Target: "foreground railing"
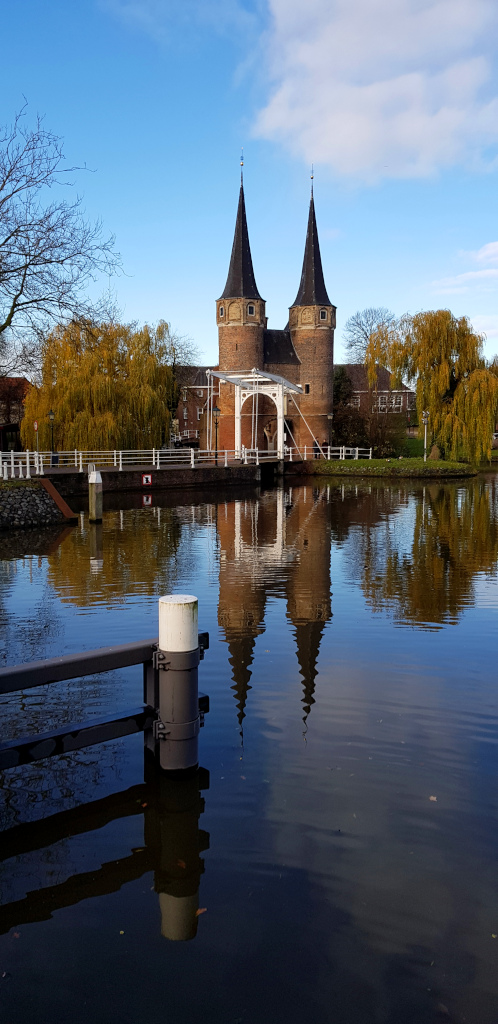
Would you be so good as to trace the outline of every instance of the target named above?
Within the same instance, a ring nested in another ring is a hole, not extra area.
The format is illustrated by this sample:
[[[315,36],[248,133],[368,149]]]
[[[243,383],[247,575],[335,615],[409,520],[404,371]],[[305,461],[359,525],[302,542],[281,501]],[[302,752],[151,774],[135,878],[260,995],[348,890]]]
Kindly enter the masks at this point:
[[[217,450],[201,450],[190,447],[168,449],[85,451],[74,450],[54,453],[48,452],[0,453],[0,479],[19,478],[29,479],[34,475],[43,475],[47,471],[54,468],[74,469],[78,472],[84,472],[91,466],[114,469],[147,468],[163,469],[182,465],[194,467],[200,465],[221,466],[238,465],[258,465],[262,463],[279,461],[278,452],[265,449]],[[339,460],[372,459],[372,448],[365,448],[346,446],[328,446],[307,445],[298,448],[285,446],[283,456],[285,461],[306,461],[316,459]]]
[[[209,706],[208,696],[198,693],[198,665],[209,645],[209,634],[197,632],[197,598],[187,595],[172,595],[159,599],[159,638],[123,644],[0,669],[0,694],[4,694],[135,665],[143,665],[144,703],[117,715],[110,715],[80,723],[72,723],[45,733],[0,743],[0,771],[138,732],[145,732],[145,745],[154,755],[158,765],[165,771],[181,772],[192,769],[198,765],[198,732]]]

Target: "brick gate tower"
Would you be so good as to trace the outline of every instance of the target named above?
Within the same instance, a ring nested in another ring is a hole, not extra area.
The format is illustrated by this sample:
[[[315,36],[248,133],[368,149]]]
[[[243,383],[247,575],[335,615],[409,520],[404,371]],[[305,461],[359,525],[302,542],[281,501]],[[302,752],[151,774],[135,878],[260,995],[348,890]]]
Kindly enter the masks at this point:
[[[216,305],[219,345],[219,371],[249,372],[254,369],[280,376],[302,387],[304,393],[294,396],[297,404],[290,400],[286,412],[286,444],[312,448],[314,441],[329,443],[333,397],[333,351],[336,308],[329,300],[323,274],[312,189],[301,281],[297,296],[289,311],[289,322],[283,330],[268,330],[264,299],[260,296],[255,279],[248,234],[242,173],[234,237],[228,275],[224,290]],[[276,409],[271,399],[260,396],[256,411],[249,398],[242,407],[241,426],[241,441],[246,447],[273,448],[277,430]],[[235,441],[235,400],[233,384],[223,383],[220,390],[219,448],[233,450]]]

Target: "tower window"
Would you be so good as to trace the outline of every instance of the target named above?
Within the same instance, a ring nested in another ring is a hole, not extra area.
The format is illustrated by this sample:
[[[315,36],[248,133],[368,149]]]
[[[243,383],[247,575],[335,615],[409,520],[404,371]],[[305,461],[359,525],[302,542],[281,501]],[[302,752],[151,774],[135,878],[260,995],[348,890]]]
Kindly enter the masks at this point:
[[[253,316],[255,313],[255,307],[253,304],[249,304],[247,309],[248,315]]]
[[[321,311],[320,309],[320,320],[326,320],[327,318],[327,314],[326,310],[322,309]]]
[[[304,386],[304,392],[307,396],[310,392],[310,384],[308,383],[307,382]]]
[[[224,315],[224,307],[222,304],[219,308],[219,316],[221,319]]]
[[[187,388],[185,387],[182,389],[183,393],[183,402],[186,402],[187,400]]]

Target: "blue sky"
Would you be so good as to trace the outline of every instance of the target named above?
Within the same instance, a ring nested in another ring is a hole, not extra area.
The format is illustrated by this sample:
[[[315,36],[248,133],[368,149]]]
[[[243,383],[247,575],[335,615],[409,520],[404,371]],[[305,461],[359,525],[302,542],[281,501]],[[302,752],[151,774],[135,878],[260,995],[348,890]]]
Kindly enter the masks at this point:
[[[498,353],[498,225],[496,221],[498,154],[497,5],[494,0],[306,0],[182,0],[80,0],[75,4],[53,0],[7,0],[3,14],[0,123],[8,123],[27,97],[29,117],[43,113],[46,126],[64,138],[67,163],[91,167],[74,178],[89,218],[101,217],[123,257],[125,273],[112,284],[124,319],[153,322],[164,317],[179,333],[192,336],[206,361],[216,361],[217,345],[214,301],[223,291],[230,255],[238,192],[240,147],[244,146],[246,203],[256,281],[266,303],[270,327],[284,327],[299,284],[308,209],[310,163],[315,164],[315,197],[324,271],[330,298],[338,307],[336,361],[342,359],[341,328],[352,313],[367,306],[386,306],[395,313],[447,307],[487,333],[486,355]]]

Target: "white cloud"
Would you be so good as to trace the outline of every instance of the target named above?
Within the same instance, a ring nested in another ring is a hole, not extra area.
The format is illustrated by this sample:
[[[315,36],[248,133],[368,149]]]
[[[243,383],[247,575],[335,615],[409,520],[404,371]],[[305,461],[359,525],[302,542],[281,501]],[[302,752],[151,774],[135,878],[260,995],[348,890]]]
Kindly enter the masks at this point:
[[[170,0],[100,0],[102,6],[133,28],[137,28],[145,32],[160,42],[169,40],[173,29],[178,25],[190,31],[209,29],[223,34],[236,32],[240,34],[254,29],[255,17],[237,0],[183,0],[175,3]]]
[[[466,252],[462,251],[459,255],[467,257],[478,263],[484,263],[486,264],[498,262],[498,242],[490,242],[481,247],[479,250]]]
[[[498,314],[492,315],[478,314],[470,318],[475,331],[479,333],[484,333],[488,341],[493,341],[498,340]]]
[[[432,282],[432,287],[437,291],[441,293],[460,293],[469,290],[469,287],[475,284],[489,283],[498,279],[498,269],[492,269],[490,268],[477,271],[469,271],[450,277],[443,278]]]
[[[360,180],[375,181],[384,177],[422,177],[458,163],[473,163],[481,166],[490,161],[489,149],[498,143],[498,86],[493,90],[491,41],[497,37],[498,5],[492,0],[305,0],[268,0],[273,22],[267,34],[266,51],[273,82],[271,98],[256,119],[255,134],[284,144],[300,157],[329,165],[337,174]]]

